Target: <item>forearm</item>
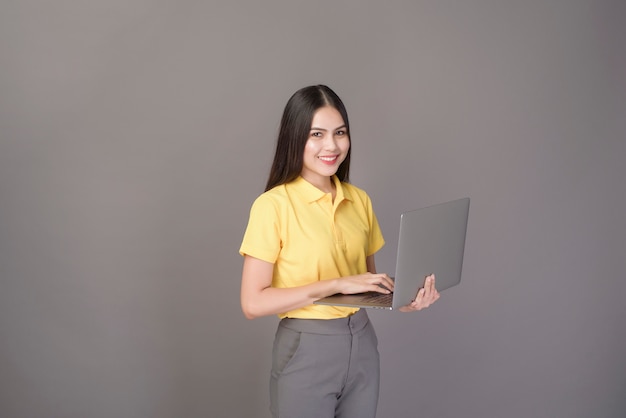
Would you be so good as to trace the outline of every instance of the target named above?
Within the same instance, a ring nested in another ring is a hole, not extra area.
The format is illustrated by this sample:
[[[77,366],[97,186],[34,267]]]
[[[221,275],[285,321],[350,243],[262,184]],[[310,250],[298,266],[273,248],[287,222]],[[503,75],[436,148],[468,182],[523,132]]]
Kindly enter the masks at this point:
[[[319,299],[339,292],[338,283],[337,279],[330,279],[311,283],[303,286],[288,288],[277,288],[269,286],[251,294],[244,294],[242,291],[242,309],[246,317],[250,319],[268,315],[273,315],[289,311],[307,306]]]
[[[386,274],[364,273],[359,275],[316,281],[306,285],[287,288],[280,288],[272,287],[274,264],[249,256],[245,256],[242,275],[241,298],[241,304],[244,315],[250,319],[262,316],[278,314],[301,308],[310,305],[318,299],[338,293],[351,294],[372,291],[387,293],[393,290],[393,282]],[[367,268],[375,271],[375,266],[373,256],[369,256],[367,262]]]

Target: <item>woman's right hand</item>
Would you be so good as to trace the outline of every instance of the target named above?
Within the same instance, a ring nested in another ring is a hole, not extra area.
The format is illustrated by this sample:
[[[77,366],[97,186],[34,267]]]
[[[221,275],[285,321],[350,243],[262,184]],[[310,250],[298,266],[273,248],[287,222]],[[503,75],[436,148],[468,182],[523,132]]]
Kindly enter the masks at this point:
[[[347,294],[353,294],[371,291],[387,294],[392,292],[394,288],[394,282],[386,273],[368,273],[352,276],[348,276],[338,279],[338,293]]]

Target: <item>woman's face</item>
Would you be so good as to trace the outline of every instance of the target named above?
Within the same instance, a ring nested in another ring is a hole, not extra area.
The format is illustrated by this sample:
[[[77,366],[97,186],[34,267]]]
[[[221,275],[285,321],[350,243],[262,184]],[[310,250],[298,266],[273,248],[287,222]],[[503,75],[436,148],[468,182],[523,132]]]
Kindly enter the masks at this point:
[[[303,168],[301,174],[303,178],[320,189],[328,192],[327,187],[331,186],[330,177],[336,173],[340,165],[346,157],[350,146],[350,140],[345,123],[340,113],[333,107],[326,106],[318,109],[314,115],[308,139],[305,145],[303,159]]]

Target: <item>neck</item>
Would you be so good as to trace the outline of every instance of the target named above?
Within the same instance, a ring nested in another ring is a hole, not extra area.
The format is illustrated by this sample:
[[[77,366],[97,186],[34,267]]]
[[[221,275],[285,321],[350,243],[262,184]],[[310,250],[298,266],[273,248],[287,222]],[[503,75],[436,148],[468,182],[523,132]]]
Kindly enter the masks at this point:
[[[330,193],[334,196],[336,191],[336,187],[332,177],[326,177],[314,179],[311,179],[303,176],[305,180],[320,190],[325,193]]]

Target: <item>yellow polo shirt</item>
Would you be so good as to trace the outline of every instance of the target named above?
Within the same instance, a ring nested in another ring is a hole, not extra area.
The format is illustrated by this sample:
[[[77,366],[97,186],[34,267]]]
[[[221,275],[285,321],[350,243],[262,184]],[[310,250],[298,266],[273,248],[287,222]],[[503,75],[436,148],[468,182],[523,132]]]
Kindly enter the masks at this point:
[[[348,183],[342,183],[334,175],[333,180],[336,186],[336,197],[333,204],[331,195],[320,190],[300,177],[290,183],[278,186],[260,195],[252,205],[249,221],[240,249],[241,255],[249,255],[274,264],[272,287],[285,288],[305,285],[316,281],[366,273],[366,257],[373,254],[384,245],[384,240],[369,197],[364,191]],[[305,307],[280,314],[278,317],[326,319],[346,317],[359,309],[318,305],[310,305]]]

